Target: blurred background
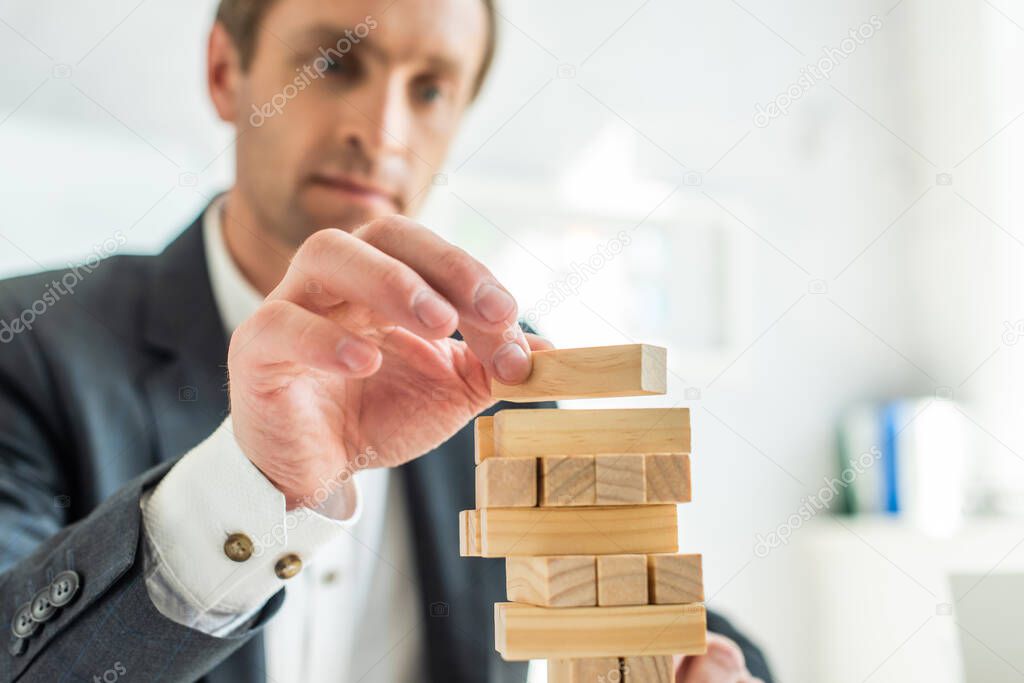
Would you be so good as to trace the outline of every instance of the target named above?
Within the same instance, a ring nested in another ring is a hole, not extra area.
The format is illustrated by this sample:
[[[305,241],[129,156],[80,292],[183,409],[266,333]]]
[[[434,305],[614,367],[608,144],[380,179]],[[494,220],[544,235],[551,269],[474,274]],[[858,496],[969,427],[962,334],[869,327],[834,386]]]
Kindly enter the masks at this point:
[[[670,391],[665,397],[621,404],[690,406],[695,429],[695,501],[681,509],[682,550],[704,553],[707,600],[760,642],[783,681],[1024,681],[1024,421],[1024,281],[1024,195],[1014,189],[1024,183],[1024,8],[1007,0],[639,1],[616,3],[519,1],[501,3],[500,46],[495,71],[435,183],[422,222],[481,257],[516,294],[525,317],[561,347],[645,341],[669,347]],[[205,92],[204,53],[214,0],[115,0],[87,3],[0,2],[0,276],[106,256],[118,230],[126,239],[118,252],[153,252],[175,236],[233,176],[232,133],[216,119]]]

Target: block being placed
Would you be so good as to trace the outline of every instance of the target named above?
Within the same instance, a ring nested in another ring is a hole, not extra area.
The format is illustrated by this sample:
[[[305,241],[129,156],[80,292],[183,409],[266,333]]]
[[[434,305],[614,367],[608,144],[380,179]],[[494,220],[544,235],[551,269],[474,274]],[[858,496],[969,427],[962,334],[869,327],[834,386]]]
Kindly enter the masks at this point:
[[[597,556],[596,561],[597,587],[597,605],[604,606],[642,605],[648,603],[648,574],[647,559],[645,555],[633,554],[635,555],[613,555]]]
[[[532,371],[526,381],[517,385],[505,385],[492,378],[491,391],[493,398],[517,402],[605,397],[623,397],[666,393],[666,348],[643,344],[631,344],[615,346],[542,350],[532,352]]]
[[[496,603],[495,608],[495,647],[506,661],[521,661],[533,659],[572,659],[576,658],[646,656],[680,654],[703,654],[706,650],[706,615],[703,605],[650,605],[623,607],[586,607],[550,608],[514,603]]]
[[[480,510],[467,510],[459,512],[460,536],[460,556],[467,557],[481,557],[481,537],[480,514]]]
[[[595,456],[596,482],[596,505],[644,504],[645,500],[645,479],[644,474],[645,456],[638,454],[614,454]]]
[[[606,658],[572,659],[549,660],[548,665],[547,683],[621,683],[620,660],[616,657],[604,657]]]
[[[622,663],[622,683],[672,683],[675,679],[673,668],[673,657],[668,655],[655,656],[625,657]]]
[[[656,408],[652,409],[536,409],[526,410],[512,409],[497,411],[493,424],[495,454],[502,457],[537,457],[547,455],[590,455],[614,453],[689,453],[691,449],[689,408]]]
[[[683,453],[645,454],[645,493],[646,501],[650,503],[662,502],[682,503],[691,501],[691,480],[690,455]]]
[[[508,557],[506,561],[506,582],[508,601],[552,607],[596,606],[597,585],[595,559],[594,555],[568,556],[527,557],[521,556]]]
[[[593,506],[596,502],[596,481],[595,458],[591,456],[546,456],[539,458],[539,505],[543,507],[548,506]],[[521,458],[509,458],[506,460],[524,460]],[[532,458],[526,461],[533,462]]]
[[[476,505],[478,509],[494,507],[534,507],[537,503],[537,463],[535,459],[519,458],[497,458],[493,457],[485,460],[476,467]]]
[[[676,552],[679,548],[676,505],[648,505],[639,506],[520,508],[488,508],[480,510],[481,552],[483,557],[607,554]]]
[[[474,423],[474,458],[477,465],[494,455],[494,416],[482,416],[477,418]]]
[[[648,584],[649,600],[652,604],[680,604],[702,602],[704,598],[702,571],[702,556],[698,554],[652,554],[647,557]]]

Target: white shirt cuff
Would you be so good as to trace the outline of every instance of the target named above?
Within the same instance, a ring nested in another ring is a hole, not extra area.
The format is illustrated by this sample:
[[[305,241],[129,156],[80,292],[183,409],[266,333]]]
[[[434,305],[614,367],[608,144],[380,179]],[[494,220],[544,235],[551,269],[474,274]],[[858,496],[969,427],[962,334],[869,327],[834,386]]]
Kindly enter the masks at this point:
[[[154,565],[146,567],[147,586],[160,596],[160,611],[174,620],[188,619],[190,627],[207,615],[226,617],[250,615],[288,582],[275,575],[275,564],[283,555],[296,554],[306,568],[320,549],[347,531],[357,520],[363,508],[352,471],[340,473],[336,479],[322,481],[323,491],[314,495],[319,512],[306,507],[286,511],[285,498],[244,454],[233,435],[229,416],[212,435],[183,457],[141,503],[148,555]],[[254,544],[250,559],[237,563],[226,556],[223,545],[229,534],[244,533]],[[168,596],[182,604],[167,606]]]

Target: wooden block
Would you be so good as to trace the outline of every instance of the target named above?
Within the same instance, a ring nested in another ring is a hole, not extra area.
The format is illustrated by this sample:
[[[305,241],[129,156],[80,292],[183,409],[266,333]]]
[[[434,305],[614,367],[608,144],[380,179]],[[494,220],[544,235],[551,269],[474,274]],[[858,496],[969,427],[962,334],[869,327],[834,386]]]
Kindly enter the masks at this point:
[[[538,502],[540,506],[593,506],[596,501],[596,481],[595,458],[591,456],[546,456],[539,459],[539,498]],[[521,458],[507,458],[507,460],[524,460]]]
[[[702,654],[706,649],[706,615],[703,605],[651,605],[624,607],[592,607],[550,608],[514,603],[496,603],[495,608],[496,649],[506,661],[522,661],[532,659],[562,659],[643,655]]]
[[[548,665],[547,683],[621,683],[620,659],[616,657],[606,657],[602,658],[549,660]]]
[[[648,603],[648,582],[647,559],[645,555],[607,555],[596,557],[597,591],[597,605],[604,606],[642,605]]]
[[[460,556],[467,557],[481,557],[481,535],[480,510],[467,510],[459,512],[460,534]]]
[[[596,505],[639,504],[645,503],[645,477],[644,472],[645,456],[641,454],[616,454],[612,455],[598,455],[595,459],[596,481]]]
[[[673,668],[673,658],[669,655],[655,656],[624,657],[622,664],[622,683],[672,683],[675,679]]]
[[[684,453],[645,454],[645,498],[648,503],[665,502],[682,503],[691,501],[691,472],[689,455]]]
[[[652,554],[647,557],[649,599],[652,604],[677,604],[703,602],[704,594],[702,574],[702,556],[698,554]]]
[[[597,604],[597,586],[595,556],[591,555],[528,557],[518,556],[506,558],[506,584],[508,601],[553,607],[593,606]]]
[[[474,460],[477,465],[494,455],[494,416],[482,416],[477,418],[474,423]]]
[[[543,508],[492,508],[480,510],[481,555],[487,557],[600,554],[651,553],[665,553],[678,551],[678,539],[676,505],[653,505],[649,506],[634,506]]]
[[[477,509],[492,507],[534,507],[537,503],[537,460],[522,458],[488,458],[476,467],[476,505]]]
[[[502,457],[535,457],[547,455],[591,455],[613,453],[690,453],[690,416],[688,408],[657,408],[653,409],[593,409],[579,410],[557,409],[504,410],[496,412],[494,419],[495,454]]]
[[[460,554],[461,557],[470,556],[468,524],[468,517],[471,511],[460,511],[459,516],[459,532]]]
[[[492,378],[491,393],[494,398],[517,402],[605,397],[623,397],[666,393],[666,348],[643,344],[545,350],[532,352],[532,372],[525,382],[517,385],[505,385]]]

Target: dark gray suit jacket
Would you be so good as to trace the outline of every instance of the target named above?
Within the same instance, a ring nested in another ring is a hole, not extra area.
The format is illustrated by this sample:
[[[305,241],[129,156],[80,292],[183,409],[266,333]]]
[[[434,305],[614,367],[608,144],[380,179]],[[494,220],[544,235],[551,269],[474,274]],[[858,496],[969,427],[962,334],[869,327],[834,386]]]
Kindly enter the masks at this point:
[[[0,624],[10,625],[17,610],[65,569],[75,570],[82,581],[78,594],[18,648],[9,648],[10,626],[0,641],[0,681],[80,681],[125,676],[134,681],[206,681],[210,683],[264,683],[261,627],[280,607],[285,591],[274,596],[245,630],[230,638],[216,638],[171,622],[156,611],[148,597],[142,572],[139,498],[176,460],[212,432],[228,412],[225,367],[227,342],[210,287],[199,219],[158,256],[116,256],[53,287],[66,271],[37,274],[0,282]],[[415,546],[421,601],[408,607],[423,619],[427,659],[422,680],[440,683],[523,683],[526,666],[502,662],[494,652],[492,603],[505,599],[502,561],[459,558],[458,511],[474,507],[471,427],[467,426],[434,452],[401,468]],[[710,613],[709,626],[741,643],[753,671],[768,679],[760,652],[720,617]],[[498,404],[493,410],[518,406]]]

